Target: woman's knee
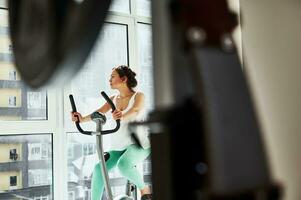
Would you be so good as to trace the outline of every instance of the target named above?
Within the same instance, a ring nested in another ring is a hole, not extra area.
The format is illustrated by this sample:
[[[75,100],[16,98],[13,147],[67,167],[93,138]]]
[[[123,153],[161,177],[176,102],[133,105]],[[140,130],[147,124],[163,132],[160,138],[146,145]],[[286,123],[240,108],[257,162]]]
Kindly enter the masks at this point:
[[[122,174],[126,174],[128,170],[129,170],[135,167],[135,164],[132,163],[125,159],[121,159],[117,164],[117,166],[119,170]]]

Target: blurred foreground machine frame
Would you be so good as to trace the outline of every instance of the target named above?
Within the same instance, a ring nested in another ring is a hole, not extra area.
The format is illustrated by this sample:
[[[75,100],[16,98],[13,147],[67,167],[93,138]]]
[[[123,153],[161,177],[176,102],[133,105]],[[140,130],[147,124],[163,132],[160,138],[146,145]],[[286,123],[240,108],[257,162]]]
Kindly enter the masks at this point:
[[[232,38],[232,32],[237,24],[237,16],[229,10],[226,0],[179,0],[165,1],[153,1],[153,21],[155,82],[156,109],[150,116],[150,121],[152,133],[152,152],[154,199],[158,200],[195,199],[208,199],[275,200],[280,198],[280,188],[273,183],[265,151],[247,83],[242,70],[236,48]]]

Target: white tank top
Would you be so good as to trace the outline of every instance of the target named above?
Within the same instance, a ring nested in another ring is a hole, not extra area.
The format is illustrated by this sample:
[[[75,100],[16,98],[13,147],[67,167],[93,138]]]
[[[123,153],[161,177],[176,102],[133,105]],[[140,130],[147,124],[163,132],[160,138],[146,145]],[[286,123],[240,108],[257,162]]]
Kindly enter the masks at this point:
[[[138,114],[135,118],[135,119],[125,121],[121,120],[120,127],[118,131],[114,133],[107,135],[105,135],[106,139],[110,144],[111,145],[106,145],[108,150],[119,150],[117,151],[125,150],[129,145],[134,144],[134,142],[131,137],[130,133],[128,129],[128,123],[134,121],[140,121],[145,120],[146,116],[145,108],[138,113]],[[150,144],[148,136],[148,132],[146,128],[138,128],[140,129],[135,129],[135,133],[137,130],[137,135],[141,143],[143,148],[149,148]],[[133,106],[137,92],[135,92],[129,101],[127,108],[121,112],[126,113]],[[113,103],[116,105],[117,96],[116,94],[113,98]],[[113,123],[115,124],[114,120]]]

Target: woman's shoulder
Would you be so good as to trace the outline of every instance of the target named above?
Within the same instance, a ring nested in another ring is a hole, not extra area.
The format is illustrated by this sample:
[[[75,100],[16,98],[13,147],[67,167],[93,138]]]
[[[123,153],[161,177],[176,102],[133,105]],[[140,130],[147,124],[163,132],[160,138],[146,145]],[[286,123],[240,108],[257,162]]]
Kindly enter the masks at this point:
[[[138,99],[143,99],[144,97],[144,93],[140,91],[137,91],[135,94],[135,100]]]
[[[144,93],[140,91],[137,91],[136,94],[136,96],[144,96]]]

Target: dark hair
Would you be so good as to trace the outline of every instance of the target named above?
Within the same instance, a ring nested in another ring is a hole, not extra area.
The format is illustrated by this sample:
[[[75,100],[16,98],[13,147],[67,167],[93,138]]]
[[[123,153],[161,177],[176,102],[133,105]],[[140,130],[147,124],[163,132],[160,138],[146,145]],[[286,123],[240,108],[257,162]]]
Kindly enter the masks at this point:
[[[136,87],[138,82],[137,81],[135,77],[136,75],[136,73],[129,68],[130,67],[123,65],[121,65],[115,68],[112,68],[119,74],[120,78],[125,77],[127,77],[127,81],[126,83],[129,89],[133,90],[132,88]]]

